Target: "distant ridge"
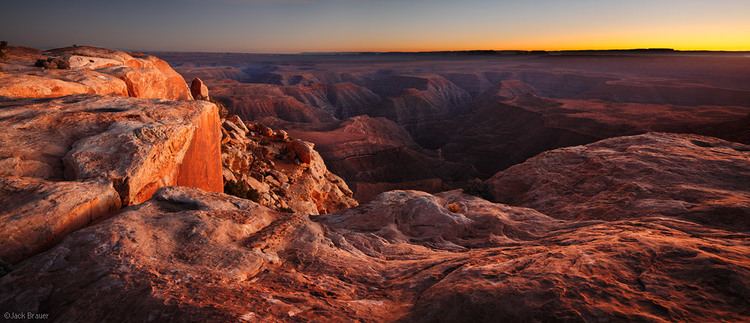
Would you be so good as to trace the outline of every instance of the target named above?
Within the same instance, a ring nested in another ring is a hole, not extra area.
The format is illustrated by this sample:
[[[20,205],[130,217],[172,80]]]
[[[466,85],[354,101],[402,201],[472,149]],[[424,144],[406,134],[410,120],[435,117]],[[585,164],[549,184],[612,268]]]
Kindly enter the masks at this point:
[[[411,52],[407,51],[369,52],[301,52],[300,55],[414,55],[437,56],[515,56],[538,55],[601,55],[624,54],[651,54],[655,55],[674,54],[737,54],[750,53],[747,51],[722,51],[700,50],[678,50],[670,48],[639,48],[637,49],[622,49],[600,50],[474,50],[452,51],[417,51]]]

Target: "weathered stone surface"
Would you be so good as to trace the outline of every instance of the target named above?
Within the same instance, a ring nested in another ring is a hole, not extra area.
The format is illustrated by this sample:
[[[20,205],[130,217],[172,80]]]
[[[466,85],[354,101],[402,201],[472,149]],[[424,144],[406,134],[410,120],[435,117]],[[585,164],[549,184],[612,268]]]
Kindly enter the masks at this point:
[[[223,119],[222,160],[226,193],[253,200],[263,205],[277,210],[288,211],[304,214],[324,214],[355,206],[358,202],[352,198],[353,194],[344,181],[328,170],[322,158],[313,148],[313,144],[296,139],[289,138],[287,132],[277,131],[259,123],[244,123],[236,114]]]
[[[109,182],[103,181],[71,182],[53,182],[35,178],[8,176],[0,176],[0,235],[2,239],[0,246],[0,261],[15,263],[39,252],[53,245],[71,232],[86,226],[94,221],[111,213],[120,208],[121,204],[120,197]]]
[[[190,89],[192,95],[195,100],[201,100],[210,101],[209,92],[208,88],[203,82],[200,78],[194,78],[191,83]]]
[[[165,62],[153,56],[138,55],[106,49],[90,47],[70,47],[47,51],[42,53],[12,47],[7,57],[0,65],[0,97],[11,98],[30,98],[57,97],[76,94],[91,94],[129,96],[143,98],[156,98],[182,100],[188,100],[192,98],[183,78]],[[49,58],[56,62],[64,62],[66,69],[43,69],[35,66],[36,61],[40,59],[46,62]]]
[[[221,171],[218,165],[219,155],[218,115],[216,106],[207,102],[156,101],[130,98],[78,96],[52,100],[20,101],[2,103],[0,114],[0,125],[8,130],[0,134],[0,141],[7,143],[0,147],[0,162],[14,165],[15,172],[4,170],[5,174],[57,180],[77,180],[103,178],[111,180],[120,194],[125,205],[139,203],[147,199],[159,187],[181,183],[217,192],[222,190]]]
[[[411,191],[386,192],[367,205],[338,214],[314,217],[275,212],[247,200],[184,188],[162,188],[150,202],[127,208],[124,212],[97,225],[76,232],[57,247],[20,264],[0,279],[0,307],[8,311],[49,313],[53,321],[102,321],[113,317],[126,322],[140,322],[162,318],[177,321],[425,321],[697,321],[707,321],[718,316],[729,321],[747,321],[750,272],[748,235],[710,229],[688,222],[664,218],[610,222],[595,221],[573,222],[553,219],[533,210],[496,204],[455,192],[433,195]]]
[[[313,159],[314,144],[297,139],[287,142],[287,148],[290,153],[302,163],[306,164],[310,164]]]
[[[217,108],[214,104],[203,101],[163,101],[121,97],[69,96],[58,99],[21,100],[0,102],[0,127],[6,130],[0,133],[0,181],[8,183],[8,189],[0,191],[0,199],[6,201],[3,216],[5,220],[0,224],[0,229],[8,238],[0,249],[0,257],[7,262],[15,262],[50,246],[68,233],[85,226],[96,218],[112,213],[122,205],[132,205],[148,200],[159,187],[174,185],[183,185],[219,192],[223,190],[220,159],[220,134]],[[27,201],[16,206],[15,201]],[[107,184],[93,184],[102,181]]]
[[[709,225],[744,231],[750,230],[750,146],[704,136],[658,133],[649,133],[643,135],[613,138],[587,145],[559,149],[543,153],[497,174],[487,181],[489,191],[496,201],[516,205],[534,208],[557,218],[570,219],[595,219],[616,220],[648,216],[666,216],[683,218]]]

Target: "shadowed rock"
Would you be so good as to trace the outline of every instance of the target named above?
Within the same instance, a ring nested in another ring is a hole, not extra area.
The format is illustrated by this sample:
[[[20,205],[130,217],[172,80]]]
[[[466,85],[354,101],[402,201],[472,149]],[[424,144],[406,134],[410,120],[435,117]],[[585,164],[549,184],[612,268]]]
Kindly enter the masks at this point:
[[[203,82],[200,78],[194,78],[191,83],[190,90],[192,95],[195,100],[201,100],[210,101],[208,88]]]

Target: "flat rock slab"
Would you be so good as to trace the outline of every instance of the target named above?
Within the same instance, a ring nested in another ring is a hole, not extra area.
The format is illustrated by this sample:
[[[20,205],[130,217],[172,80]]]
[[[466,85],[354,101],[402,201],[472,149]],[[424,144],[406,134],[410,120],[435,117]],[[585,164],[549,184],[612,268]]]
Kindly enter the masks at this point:
[[[122,206],[119,196],[110,183],[105,181],[73,182],[54,182],[34,178],[9,176],[0,178],[0,204],[3,208],[0,212],[0,235],[3,239],[0,249],[0,259],[9,263],[14,263],[49,247],[71,232],[81,228],[100,218],[112,213]]]

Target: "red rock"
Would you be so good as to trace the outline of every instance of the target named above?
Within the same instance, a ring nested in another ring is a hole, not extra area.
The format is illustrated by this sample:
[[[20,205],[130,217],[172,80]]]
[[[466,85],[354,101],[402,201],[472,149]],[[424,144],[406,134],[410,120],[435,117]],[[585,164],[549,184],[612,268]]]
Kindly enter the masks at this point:
[[[353,193],[342,179],[329,171],[322,158],[314,149],[312,144],[296,139],[290,141],[278,140],[286,135],[282,130],[276,131],[259,123],[250,123],[249,129],[238,116],[234,115],[223,120],[222,158],[225,192],[240,197],[249,199],[276,210],[306,214],[325,214],[356,206],[358,202],[352,198]],[[273,135],[274,140],[267,140]]]
[[[297,139],[291,141],[287,144],[287,148],[293,155],[296,158],[302,163],[306,164],[310,164],[312,161],[313,150],[314,144]]]
[[[706,224],[744,231],[750,229],[750,146],[702,136],[657,133],[643,135],[613,138],[584,146],[569,147],[546,152],[499,173],[487,181],[491,195],[499,202],[534,208],[557,218],[568,219],[593,219],[616,220],[648,216],[665,216],[682,218]]]
[[[192,95],[195,100],[203,100],[208,101],[210,100],[208,87],[206,86],[200,78],[194,78],[191,83],[190,89]]]
[[[54,59],[63,61],[71,68],[63,70],[43,70],[33,66],[42,53],[14,50],[7,64],[0,64],[0,96],[8,98],[31,98],[54,97],[76,94],[90,94],[111,95],[182,100],[190,100],[191,96],[183,78],[165,62],[153,56],[136,56],[123,52],[99,48],[78,46],[51,50],[44,53]]]
[[[191,142],[180,166],[178,172],[176,184],[181,186],[202,188],[202,189],[213,192],[223,192],[223,187],[221,153],[221,145],[219,139],[221,135],[219,115],[215,105],[208,105],[213,107],[205,110],[196,118],[192,120],[196,128]]]
[[[95,219],[112,213],[122,205],[132,205],[148,200],[158,188],[171,185],[186,185],[212,191],[223,191],[220,157],[217,106],[204,101],[159,101],[119,97],[72,96],[59,99],[5,101],[0,104],[0,126],[7,130],[0,134],[0,166],[0,180],[8,182],[11,188],[0,191],[0,198],[10,206],[2,216],[13,220],[4,220],[0,229],[15,240],[2,244],[9,249],[0,248],[0,258],[15,262],[42,250],[58,241],[68,233],[85,226]],[[100,180],[107,184],[89,184]]]
[[[66,235],[116,211],[121,205],[120,197],[111,184],[105,181],[73,182],[56,182],[27,177],[4,176],[0,178],[0,202],[3,206],[0,212],[0,234],[3,238],[0,248],[0,259],[12,264],[38,253],[60,241]]]
[[[54,321],[102,321],[115,315],[126,321],[145,321],[159,314],[177,321],[297,320],[372,321],[496,321],[619,320],[674,321],[747,320],[750,243],[746,235],[711,229],[684,221],[662,218],[607,222],[573,222],[555,220],[533,210],[492,203],[455,192],[433,195],[410,191],[386,192],[370,204],[338,214],[319,216],[313,221],[307,216],[274,212],[246,200],[184,188],[164,188],[143,205],[127,208],[118,216],[77,232],[51,250],[22,263],[0,279],[0,307],[10,312],[47,312]]]

